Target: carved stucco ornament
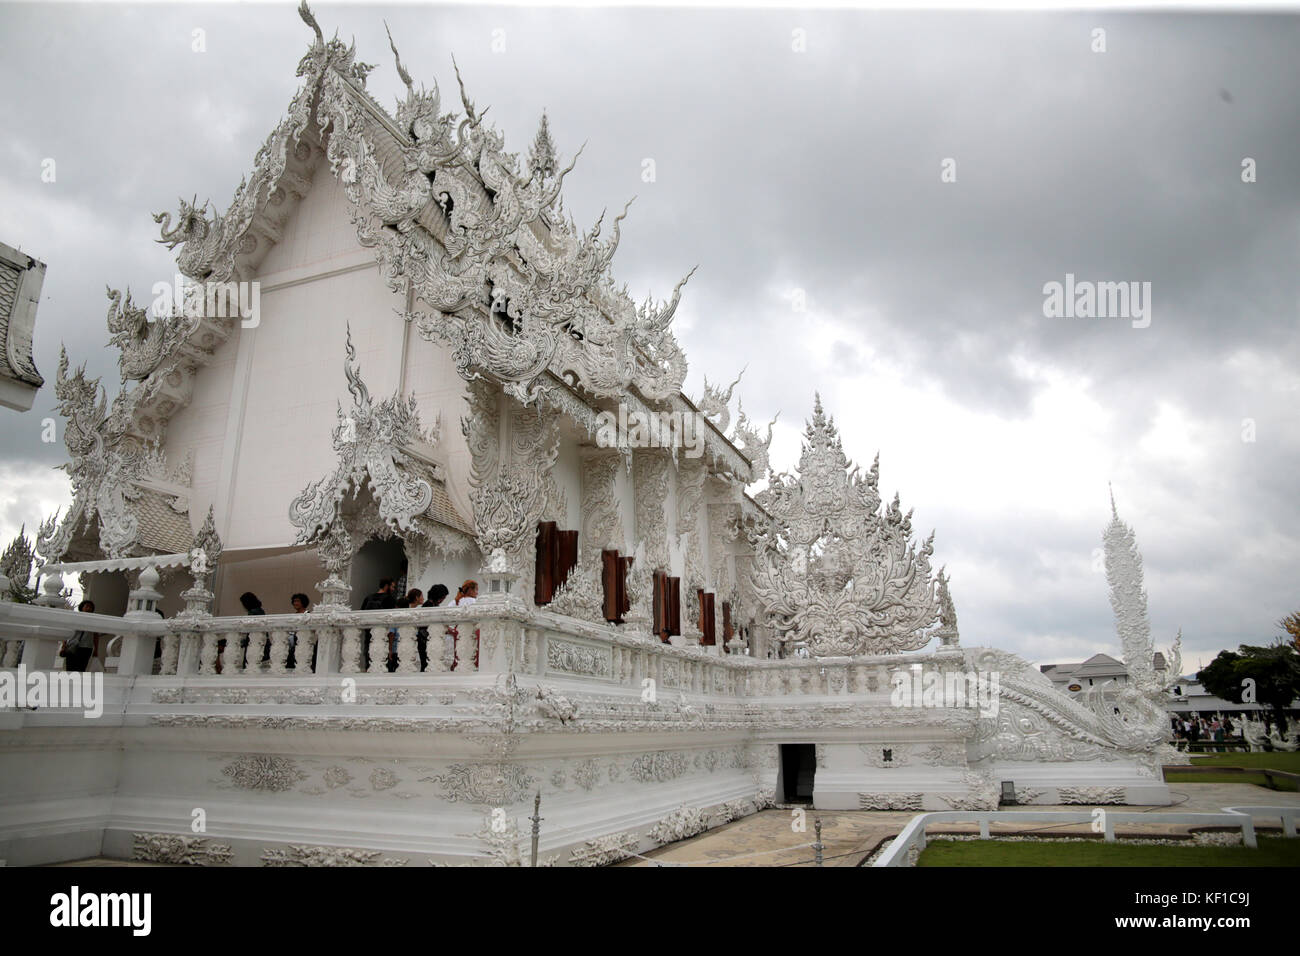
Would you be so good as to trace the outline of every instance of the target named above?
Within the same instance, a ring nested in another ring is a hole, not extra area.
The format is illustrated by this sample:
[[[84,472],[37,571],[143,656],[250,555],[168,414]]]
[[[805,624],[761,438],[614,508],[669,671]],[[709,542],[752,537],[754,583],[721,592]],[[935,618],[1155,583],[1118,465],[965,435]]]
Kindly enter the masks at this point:
[[[918,548],[912,543],[911,512],[903,515],[897,498],[883,510],[878,490],[878,460],[865,475],[849,464],[833,421],[826,416],[818,396],[812,420],[806,429],[798,476],[771,473],[768,487],[755,498],[771,517],[750,533],[754,551],[752,586],[771,623],[790,640],[805,642],[815,657],[891,653],[924,647],[933,635],[927,630],[939,617],[937,583],[932,578],[929,559],[933,551],[933,534]]]
[[[116,558],[149,552],[139,543],[140,525],[134,506],[143,493],[137,482],[150,479],[177,485],[189,485],[191,462],[172,469],[160,447],[129,435],[135,407],[130,393],[120,392],[110,407],[100,379],[86,377],[84,364],[70,373],[66,350],[62,350],[54,387],[59,411],[65,420],[64,439],[71,460],[63,467],[71,480],[73,504],[61,520],[57,513],[42,523],[37,535],[36,548],[47,564],[63,559],[77,534],[99,527],[98,548],[104,557]],[[188,498],[178,496],[171,501],[172,510],[183,514],[188,510]]]
[[[429,548],[449,555],[464,552],[473,546],[466,531],[447,528],[425,515],[433,499],[433,483],[446,480],[440,467],[413,456],[407,449],[417,443],[436,445],[437,435],[423,429],[414,396],[394,396],[382,402],[374,402],[360,374],[349,328],[345,342],[346,358],[344,369],[353,403],[348,410],[339,404],[332,440],[337,462],[333,473],[308,485],[289,505],[289,518],[298,530],[296,544],[316,543],[328,570],[342,582],[343,565],[338,556],[355,541],[364,541],[368,533],[401,534],[424,540]],[[372,504],[378,528],[365,527],[366,504]],[[369,501],[348,511],[346,498],[359,499],[364,490]],[[348,527],[344,535],[332,530],[338,523]]]

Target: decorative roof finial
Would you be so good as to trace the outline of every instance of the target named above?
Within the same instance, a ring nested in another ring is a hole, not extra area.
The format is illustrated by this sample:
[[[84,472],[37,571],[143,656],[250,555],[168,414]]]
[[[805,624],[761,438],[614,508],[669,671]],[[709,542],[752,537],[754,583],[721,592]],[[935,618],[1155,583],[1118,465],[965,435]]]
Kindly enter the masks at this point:
[[[555,147],[550,134],[547,114],[544,110],[539,122],[535,138],[529,153],[529,165],[533,173],[543,179],[554,177],[558,168],[558,164]]]
[[[324,47],[323,34],[319,26],[306,1],[302,0],[298,9],[301,20],[313,29],[318,47]]]
[[[388,26],[385,19],[384,23],[385,28],[395,60],[397,73],[407,89],[410,96],[414,96],[413,82],[409,72],[403,67],[399,54],[392,37]]]
[[[473,102],[468,97],[467,92],[453,53],[452,58],[454,71],[457,79],[463,106],[472,126],[477,127],[489,108],[484,109],[482,113],[476,113]]]
[[[1108,482],[1108,488],[1110,492],[1110,499],[1112,507],[1112,512],[1113,518],[1118,519],[1112,484]]]

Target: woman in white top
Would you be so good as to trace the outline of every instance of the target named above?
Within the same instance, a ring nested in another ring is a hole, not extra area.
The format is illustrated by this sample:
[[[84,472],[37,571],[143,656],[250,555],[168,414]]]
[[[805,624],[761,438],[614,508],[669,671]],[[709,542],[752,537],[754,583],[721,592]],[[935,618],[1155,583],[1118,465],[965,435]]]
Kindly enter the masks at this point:
[[[478,589],[477,582],[473,580],[466,580],[458,590],[454,602],[457,607],[470,605],[476,602]],[[455,658],[455,643],[458,636],[458,628],[448,628],[449,649],[452,657]],[[475,629],[475,635],[474,666],[477,667],[478,661],[478,629]]]

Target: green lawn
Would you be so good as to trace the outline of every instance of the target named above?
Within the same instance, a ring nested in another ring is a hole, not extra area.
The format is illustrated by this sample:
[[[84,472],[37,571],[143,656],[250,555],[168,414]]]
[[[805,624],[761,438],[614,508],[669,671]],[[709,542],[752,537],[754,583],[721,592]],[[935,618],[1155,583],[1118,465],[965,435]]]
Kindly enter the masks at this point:
[[[1293,773],[1300,773],[1300,753],[1273,752],[1269,753],[1225,753],[1190,757],[1193,766],[1216,767],[1264,768]],[[1246,783],[1268,788],[1266,779],[1262,776],[1228,774],[1182,773],[1172,769],[1166,772],[1166,782],[1183,784],[1198,783]],[[1276,781],[1278,791],[1296,791],[1300,789],[1294,782],[1280,779]]]
[[[1192,765],[1229,766],[1248,768],[1264,768],[1293,773],[1300,773],[1300,753],[1274,752],[1270,753],[1229,753],[1191,756]]]
[[[1253,784],[1272,791],[1263,775],[1231,774],[1207,774],[1203,773],[1189,774],[1179,773],[1173,769],[1165,773],[1166,782],[1182,784],[1211,783],[1226,783]],[[1298,790],[1296,784],[1290,781],[1278,779],[1275,784],[1277,792]]]
[[[916,865],[934,867],[1089,867],[1104,866],[1203,867],[1212,866],[1235,867],[1300,867],[1300,839],[1286,839],[1279,837],[1259,837],[1259,848],[1196,846],[1179,847],[1145,844],[1092,842],[1062,842],[980,840],[968,841],[933,840],[921,854]]]

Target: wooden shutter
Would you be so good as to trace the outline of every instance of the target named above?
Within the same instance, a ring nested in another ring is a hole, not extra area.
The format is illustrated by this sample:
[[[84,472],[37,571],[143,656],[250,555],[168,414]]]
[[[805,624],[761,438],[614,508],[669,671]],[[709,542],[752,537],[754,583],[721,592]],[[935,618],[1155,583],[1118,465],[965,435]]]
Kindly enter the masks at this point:
[[[701,644],[711,646],[716,643],[715,618],[715,595],[699,589],[698,594],[700,613],[699,629],[702,635]]]
[[[606,621],[620,623],[622,613],[619,584],[620,578],[621,561],[617,550],[604,549],[601,553],[602,564],[603,616]]]
[[[534,602],[538,605],[545,605],[552,601],[556,590],[567,580],[568,575],[577,562],[578,531],[559,531],[556,522],[539,522],[536,547]]]
[[[539,522],[536,542],[535,589],[534,602],[538,605],[548,604],[552,599],[556,583],[555,576],[558,541],[556,535],[557,527],[555,522]]]
[[[675,636],[681,636],[680,585],[680,577],[667,577],[667,623],[669,634]]]
[[[557,544],[556,548],[555,589],[566,582],[569,574],[578,562],[578,538],[579,532],[576,530],[568,531],[563,530],[556,533]]]
[[[666,590],[666,575],[661,571],[655,571],[652,576],[652,625],[655,637],[662,640],[667,627],[666,620],[667,607]]]

